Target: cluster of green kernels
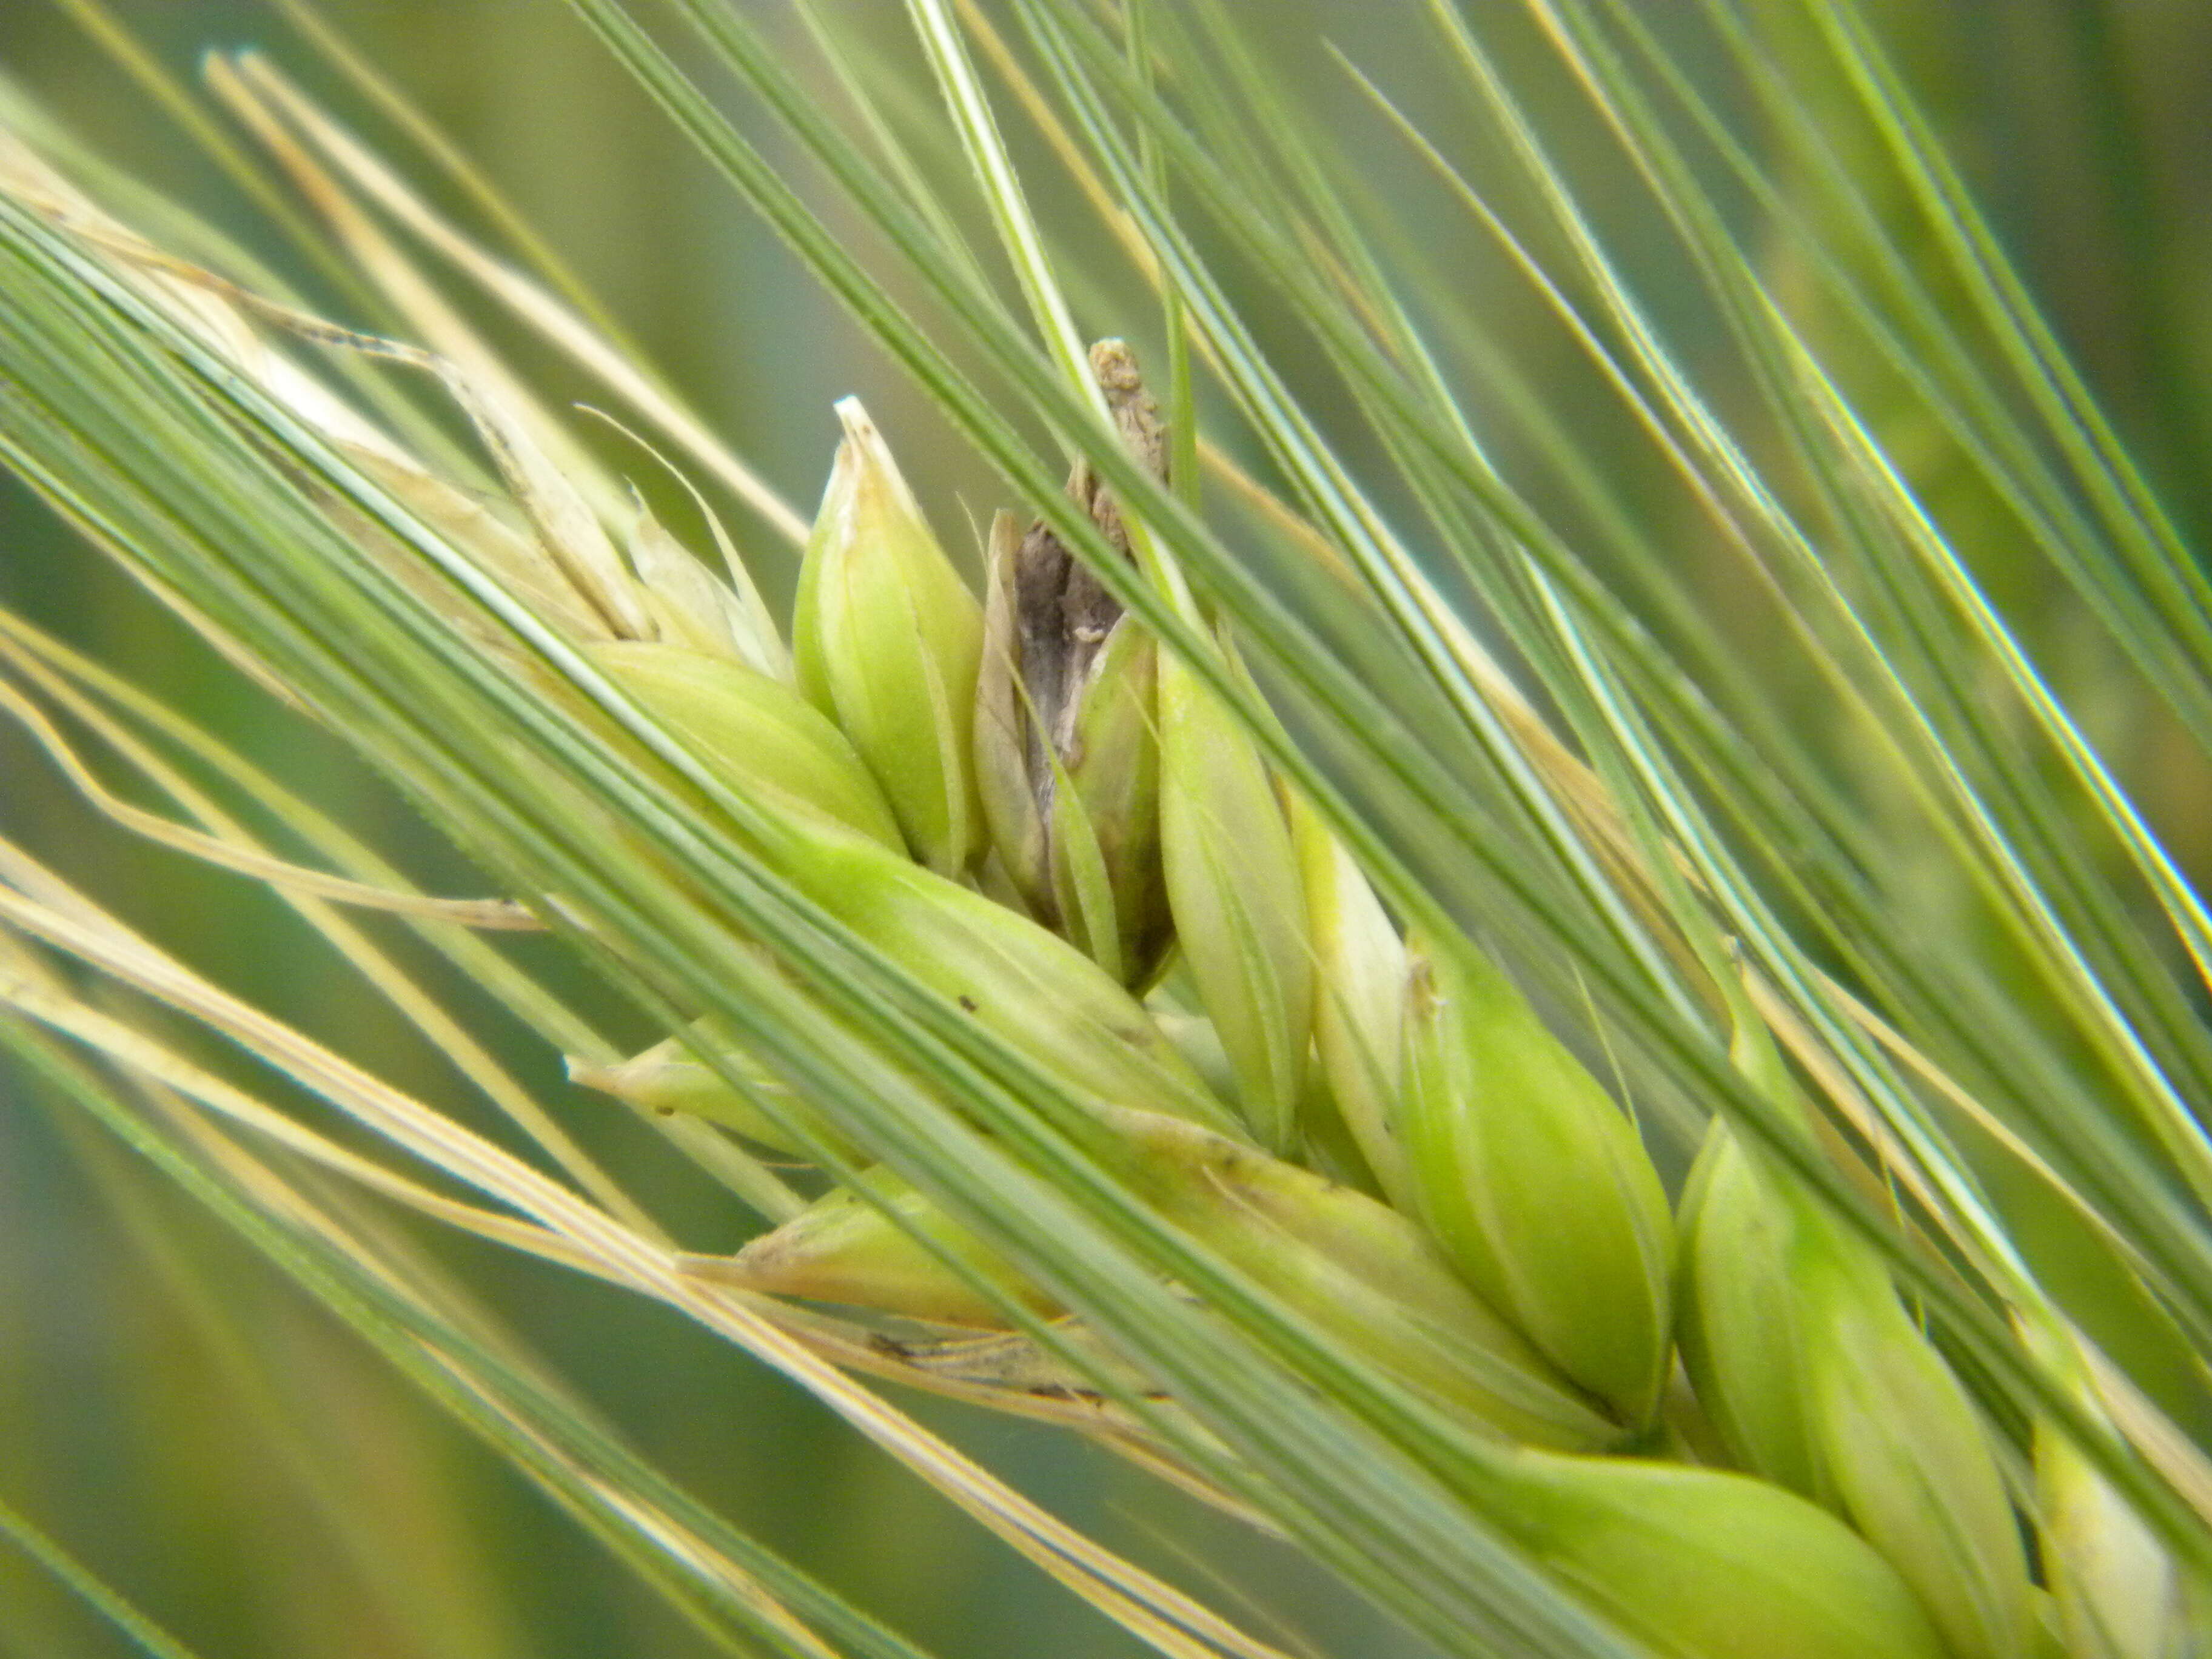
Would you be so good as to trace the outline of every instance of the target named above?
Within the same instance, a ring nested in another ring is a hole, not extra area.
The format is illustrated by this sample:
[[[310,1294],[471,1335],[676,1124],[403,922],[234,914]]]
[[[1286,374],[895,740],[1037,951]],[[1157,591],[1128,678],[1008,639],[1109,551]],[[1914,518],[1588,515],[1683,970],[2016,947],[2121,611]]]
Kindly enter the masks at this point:
[[[1686,1656],[2027,1655],[2062,1621],[2075,1650],[2137,1656],[2131,1643],[2075,1635],[2094,1584],[2066,1594],[2064,1527],[2051,1523],[2043,1553],[2068,1614],[2048,1619],[1987,1431],[1961,1387],[1907,1315],[1882,1266],[1717,1127],[1674,1218],[1633,1123],[1497,967],[1462,941],[1403,937],[1352,857],[1277,779],[1231,714],[1140,628],[1046,526],[995,519],[980,604],[945,554],[872,422],[848,399],[842,441],[805,559],[790,653],[618,641],[593,647],[599,665],[774,821],[762,854],[815,902],[1079,1092],[1114,1130],[1113,1172],[1167,1218],[1482,1436],[1455,1477],[1515,1536],[1657,1652]],[[758,1289],[954,1325],[1003,1325],[1012,1306],[1057,1310],[881,1169],[749,1245],[736,1266]],[[803,1114],[777,1081],[704,1029],[580,1079],[647,1108],[697,1114],[787,1152],[789,1139],[696,1056],[708,1047]],[[1706,1415],[1735,1472],[1595,1454],[1668,1440],[1656,1421],[1670,1382]],[[1126,438],[1158,470],[1165,447],[1123,351],[1110,343],[1093,354]],[[1070,489],[1115,543],[1127,549],[1115,506],[1080,465]]]

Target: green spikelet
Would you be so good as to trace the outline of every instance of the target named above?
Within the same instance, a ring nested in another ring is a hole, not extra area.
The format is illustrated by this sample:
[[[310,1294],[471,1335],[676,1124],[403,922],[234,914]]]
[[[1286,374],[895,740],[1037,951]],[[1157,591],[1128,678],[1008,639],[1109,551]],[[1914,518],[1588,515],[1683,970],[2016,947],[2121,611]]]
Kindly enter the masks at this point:
[[[792,677],[788,653],[750,575],[718,520],[697,501],[720,547],[730,582],[718,580],[682,547],[640,500],[627,544],[644,607],[655,623],[661,640],[736,661],[777,680],[788,682]]]
[[[2051,1619],[2069,1659],[2204,1659],[2212,1653],[2212,1586],[2184,1572],[2170,1550],[2128,1500],[2052,1419],[2045,1417],[2034,1425],[2033,1454],[2042,1576],[2050,1590]],[[2094,1419],[2107,1421],[2105,1405],[2070,1333],[2016,1314],[2015,1325],[2026,1346],[2056,1375],[2066,1379],[2076,1405]]]
[[[571,1083],[615,1097],[642,1110],[660,1114],[698,1116],[720,1124],[773,1150],[794,1156],[801,1151],[796,1140],[696,1054],[692,1044],[714,1041],[696,1027],[691,1038],[672,1037],[620,1062],[604,1064],[569,1056],[566,1066]],[[790,1091],[764,1067],[717,1043],[754,1088],[790,1103]]]
[[[1417,1202],[1398,1117],[1403,1060],[1401,1045],[1411,957],[1364,875],[1310,805],[1293,799],[1291,816],[1317,972],[1314,1020],[1315,1051],[1334,1103],[1384,1192],[1401,1208],[1412,1209]]]
[[[2055,1601],[2056,1615],[2069,1659],[2199,1659],[2212,1648],[2212,1609],[2203,1606],[2202,1592],[2193,1597],[2168,1551],[2123,1497],[2054,1426],[2044,1421],[2035,1430],[2034,1462],[2044,1570]]]
[[[1461,1284],[1410,1224],[1377,1202],[1185,1121],[1109,1106],[1100,1115],[1110,1134],[1095,1149],[1108,1169],[1157,1212],[1400,1378],[1500,1435],[1560,1447],[1592,1448],[1618,1437],[1620,1429]],[[999,1308],[866,1199],[839,1191],[741,1250],[731,1270],[751,1288],[952,1323],[1003,1324]],[[1054,1307],[905,1184],[879,1169],[865,1177],[875,1198],[1034,1311],[1050,1316]]]
[[[1410,1175],[1420,1212],[1453,1264],[1565,1372],[1638,1424],[1655,1409],[1671,1344],[1671,1219],[1663,1190],[1632,1122],[1497,968],[1473,951],[1416,950],[1405,1020],[1405,1093],[1400,1109]]]
[[[1312,1041],[1315,977],[1299,867],[1282,804],[1258,750],[1229,712],[1184,665],[1169,656],[1159,662],[1158,703],[1161,738],[1161,841],[1168,898],[1178,939],[1206,1012],[1212,1018],[1239,1080],[1239,1109],[1261,1144],[1285,1152],[1297,1141],[1298,1109]]]
[[[854,1152],[765,1066],[702,1023],[684,1036],[669,1038],[624,1060],[607,1065],[569,1056],[567,1066],[569,1081],[620,1099],[643,1111],[699,1117],[726,1127],[773,1151],[799,1158],[810,1155],[799,1139],[698,1056],[702,1047],[738,1073],[753,1092],[770,1097],[783,1111],[805,1119],[816,1133],[849,1159]]]
[[[691,745],[701,759],[748,799],[803,806],[886,848],[902,849],[904,845],[889,803],[849,742],[833,723],[787,686],[736,662],[677,646],[611,641],[586,647],[594,665]]]
[[[1786,1282],[1787,1218],[1768,1200],[1746,1152],[1723,1121],[1714,1120],[1685,1188],[1680,1209],[1676,1328],[1680,1352],[1700,1402],[1735,1462],[1820,1503],[1837,1501],[1806,1416],[1794,1292]]]
[[[857,400],[848,398],[836,405],[845,431],[803,563],[793,625],[795,667],[800,690],[842,728],[881,786],[915,855],[941,874],[957,874],[981,853],[983,830],[972,764],[972,726],[982,632],[981,609],[939,545],[880,435]]]
[[[1798,1296],[1808,1416],[1814,1440],[1847,1516],[1899,1567],[1960,1659],[2013,1659],[2031,1652],[2036,1626],[2024,1547],[1984,1425],[1959,1382],[1909,1316],[1877,1258],[1820,1218],[1800,1212],[1794,1219],[1788,1267]]]
[[[1212,1022],[1206,1017],[1148,1001],[1146,1006],[1158,1029],[1216,1095],[1225,1100],[1234,1097],[1235,1076]]]
[[[1917,1593],[1957,1659],[2016,1659],[2033,1650],[2039,1627],[2025,1549],[1986,1430],[1961,1384],[1909,1316],[1879,1257],[1718,1127],[1712,1130],[1686,1221],[1684,1360],[1698,1395],[1734,1454],[1749,1468],[1829,1503],[1883,1553]],[[1796,1119],[1807,1110],[1763,1029],[1738,1009],[1737,1062]]]
[[[1664,1659],[1947,1659],[1946,1647],[1897,1570],[1833,1516],[1774,1485],[1723,1472],[1656,1462],[1565,1456],[1526,1450],[1498,1452],[1474,1459],[1465,1484],[1496,1525],[1603,1614]]]
[[[1454,1275],[1413,1224],[1371,1198],[1189,1123],[1143,1112],[1109,1110],[1103,1115],[1115,1138],[1103,1157],[1129,1188],[1162,1213],[1340,1340],[1413,1385],[1507,1437],[1557,1447],[1588,1449],[1619,1439],[1621,1430]]]
[[[978,1023],[995,1031],[1086,1097],[1117,1105],[1135,1105],[1236,1133],[1235,1121],[1132,994],[1082,952],[1023,915],[872,843],[793,819],[781,828],[768,854],[779,872],[812,901]]]
[[[1003,1308],[908,1231],[911,1228],[1017,1303],[1045,1316],[1055,1313],[1054,1305],[905,1182],[879,1166],[859,1177],[872,1198],[842,1188],[829,1193],[789,1220],[748,1243],[727,1265],[728,1275],[757,1291],[860,1307],[931,1322],[994,1328],[1008,1324]]]

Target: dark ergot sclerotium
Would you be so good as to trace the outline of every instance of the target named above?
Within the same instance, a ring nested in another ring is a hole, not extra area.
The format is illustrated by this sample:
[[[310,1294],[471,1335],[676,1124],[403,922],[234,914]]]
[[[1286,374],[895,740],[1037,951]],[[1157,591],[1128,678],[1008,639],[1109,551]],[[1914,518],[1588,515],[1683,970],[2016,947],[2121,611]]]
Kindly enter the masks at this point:
[[[1155,645],[1099,580],[1042,520],[1017,536],[1012,517],[1001,514],[991,530],[984,659],[979,678],[976,727],[977,769],[992,842],[1014,886],[1039,920],[1066,935],[1127,983],[1143,984],[1159,967],[1173,933],[1159,866]],[[1164,428],[1127,345],[1108,339],[1091,347],[1091,363],[1123,441],[1149,471],[1166,481]],[[1076,461],[1067,490],[1125,558],[1130,548],[1118,508],[1087,459]]]

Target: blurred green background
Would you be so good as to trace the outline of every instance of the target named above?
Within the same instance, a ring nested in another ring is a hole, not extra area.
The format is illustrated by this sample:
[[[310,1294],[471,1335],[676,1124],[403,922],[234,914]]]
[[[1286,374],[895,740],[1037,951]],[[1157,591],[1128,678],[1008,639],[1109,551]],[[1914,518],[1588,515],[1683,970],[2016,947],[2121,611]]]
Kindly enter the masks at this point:
[[[681,1654],[704,1650],[648,1591],[242,1246],[99,1132],[0,1071],[0,1499],[26,1512],[206,1656]],[[719,430],[802,513],[811,510],[835,438],[832,398],[859,391],[947,529],[998,504],[994,485],[555,0],[329,0],[320,10],[485,169]],[[2212,10],[2196,0],[1909,0],[1886,20],[1978,187],[2113,414],[2200,545],[2212,514],[2212,199],[2202,161],[2212,114]],[[423,1243],[476,1287],[663,1469],[927,1645],[949,1654],[1121,1655],[1138,1644],[1045,1583],[807,1400],[674,1316],[554,1270],[426,1233]],[[241,993],[465,1116],[472,1111],[435,1059],[289,915],[250,885],[131,842],[90,817],[10,732],[0,732],[0,828]],[[254,694],[11,481],[0,480],[0,597],[228,733],[444,891],[470,890],[457,857],[330,741]],[[1079,1524],[1194,1584],[1279,1640],[1346,1656],[1413,1651],[1308,1565],[1068,1439],[921,1400],[910,1405]],[[0,0],[0,68],[123,167],[205,212],[346,320],[362,323],[58,5]],[[510,1040],[512,1063],[697,1249],[734,1244],[749,1220],[664,1151],[560,1083],[556,1058]],[[188,77],[202,48],[258,45],[377,137],[383,130],[267,6],[135,0],[114,10],[163,64]],[[1237,9],[1279,40],[1339,40],[1387,82],[1422,91],[1426,38],[1412,1],[1246,0]],[[0,1654],[106,1655],[127,1647],[11,1550],[0,1545]],[[2184,862],[2201,869],[2212,831],[2202,775],[2161,767],[2154,724],[2135,732],[2124,707],[2106,730]],[[737,526],[772,597],[788,592],[793,560],[757,523]],[[1149,302],[1106,283],[1085,297],[1101,326],[1150,329]],[[1358,165],[1394,185],[1408,168],[1401,153],[1347,121]],[[888,0],[847,0],[847,12],[903,52],[903,10]],[[1350,108],[1352,94],[1312,56],[1293,58],[1312,98]],[[522,341],[515,356],[562,397],[584,391]],[[770,0],[737,0],[775,28],[793,27]],[[1421,112],[1449,128],[1454,112],[1432,96]]]

